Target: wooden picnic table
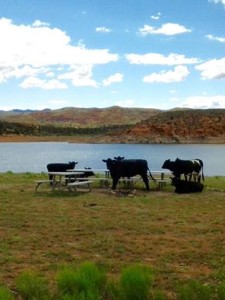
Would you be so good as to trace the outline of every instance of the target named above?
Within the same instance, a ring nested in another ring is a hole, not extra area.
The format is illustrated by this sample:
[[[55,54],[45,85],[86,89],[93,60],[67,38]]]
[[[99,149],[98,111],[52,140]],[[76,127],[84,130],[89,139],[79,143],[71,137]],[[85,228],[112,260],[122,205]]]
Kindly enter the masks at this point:
[[[86,185],[91,191],[91,185],[92,181],[86,179],[82,180],[78,179],[79,177],[84,175],[84,172],[80,172],[76,171],[76,173],[73,169],[73,171],[60,172],[58,171],[52,172],[48,172],[47,175],[52,175],[52,179],[50,181],[49,179],[39,180],[36,181],[36,185],[35,192],[41,184],[48,183],[51,185],[51,189],[54,190],[59,190],[67,189],[71,191],[72,190],[76,190],[77,187]]]
[[[54,176],[53,177],[52,181],[52,187],[53,191],[55,189],[62,190],[63,186],[63,182],[65,182],[65,186],[66,186],[73,181],[76,181],[78,176],[83,176],[84,174],[84,172],[78,172],[72,171],[60,172],[54,171],[56,172],[49,172],[46,174]]]

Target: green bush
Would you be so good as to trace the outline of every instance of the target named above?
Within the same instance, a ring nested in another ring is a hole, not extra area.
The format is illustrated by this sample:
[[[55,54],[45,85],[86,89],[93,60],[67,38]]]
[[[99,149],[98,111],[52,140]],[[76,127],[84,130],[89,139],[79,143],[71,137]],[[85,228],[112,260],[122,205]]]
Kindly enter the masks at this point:
[[[196,281],[190,281],[189,283],[183,286],[178,288],[178,293],[177,298],[180,300],[210,300],[212,292],[210,287],[206,285],[204,285]]]
[[[220,300],[224,300],[225,298],[225,283],[223,284],[222,284],[218,287],[217,294],[217,299]]]
[[[13,300],[14,298],[11,292],[6,288],[2,286],[0,286],[0,300]]]
[[[144,266],[138,265],[133,265],[135,266],[131,266],[127,267],[122,271],[120,280],[121,298],[125,300],[149,300],[150,290],[153,280],[153,275],[150,269]]]
[[[67,267],[58,273],[57,280],[57,284],[63,300],[68,299],[72,296],[77,297],[73,299],[82,300],[96,300],[100,299],[104,289],[106,281],[106,277],[104,272],[99,269],[94,263],[85,262],[76,270],[72,268]]]
[[[29,272],[25,272],[18,277],[16,281],[16,287],[19,293],[23,300],[45,300],[50,299],[49,294],[47,282],[45,279],[38,275],[34,273]]]

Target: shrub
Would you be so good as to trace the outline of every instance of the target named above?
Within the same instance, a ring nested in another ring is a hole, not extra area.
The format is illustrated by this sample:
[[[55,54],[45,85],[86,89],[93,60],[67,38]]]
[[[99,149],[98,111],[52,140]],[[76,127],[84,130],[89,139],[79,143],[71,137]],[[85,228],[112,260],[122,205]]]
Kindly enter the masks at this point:
[[[122,299],[127,300],[145,300],[149,299],[149,295],[150,290],[153,280],[153,275],[150,269],[144,266],[138,265],[133,265],[135,266],[130,266],[122,270],[120,281],[121,297]]]
[[[29,272],[25,272],[18,277],[16,281],[16,287],[19,293],[23,300],[45,300],[50,299],[49,294],[47,283],[47,281],[42,277],[34,273]]]
[[[60,291],[63,296],[63,299],[71,299],[67,296],[75,296],[77,300],[94,300],[101,299],[101,295],[103,292],[105,286],[106,278],[105,273],[98,268],[94,263],[85,262],[76,270],[68,267],[58,273],[57,280],[58,287]]]
[[[218,287],[217,294],[217,299],[220,300],[224,300],[225,298],[225,283],[223,284],[222,284]]]
[[[0,300],[13,300],[14,298],[11,292],[7,288],[0,286]]]
[[[210,300],[211,298],[211,289],[209,286],[205,285],[202,284],[196,281],[190,281],[188,284],[178,288],[178,297],[176,297],[180,300]]]

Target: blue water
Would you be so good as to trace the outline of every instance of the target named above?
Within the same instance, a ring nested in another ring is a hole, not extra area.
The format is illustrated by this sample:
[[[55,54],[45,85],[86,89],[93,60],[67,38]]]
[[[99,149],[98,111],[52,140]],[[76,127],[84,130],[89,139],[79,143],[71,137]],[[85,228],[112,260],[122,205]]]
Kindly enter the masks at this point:
[[[204,172],[206,176],[225,175],[225,145],[182,145],[128,144],[83,144],[51,142],[45,142],[41,143],[0,143],[0,155],[1,161],[0,168],[0,172],[4,172],[11,171],[16,173],[25,172],[32,172],[37,173],[42,172],[46,172],[46,164],[53,162],[61,162],[78,161],[77,168],[90,167],[96,169],[101,169],[105,168],[105,163],[101,160],[116,156],[123,156],[126,158],[139,158],[147,160],[151,170],[160,170],[163,163],[167,158],[173,160],[178,157],[182,159],[192,159],[199,158],[203,160],[204,164]]]

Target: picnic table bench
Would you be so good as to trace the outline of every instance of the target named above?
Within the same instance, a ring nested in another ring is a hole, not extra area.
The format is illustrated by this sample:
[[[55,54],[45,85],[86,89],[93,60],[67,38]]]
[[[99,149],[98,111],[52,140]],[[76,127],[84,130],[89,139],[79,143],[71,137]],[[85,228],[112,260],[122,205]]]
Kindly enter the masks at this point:
[[[71,190],[75,190],[80,186],[87,186],[89,191],[91,191],[91,185],[92,181],[88,180],[78,180],[77,177],[84,174],[83,172],[74,172],[71,171],[67,172],[49,172],[46,174],[51,175],[54,177],[50,180],[51,179],[36,180],[35,182],[36,184],[35,191],[37,191],[40,185],[47,183],[50,184],[52,190],[60,190],[67,189],[71,191]]]

